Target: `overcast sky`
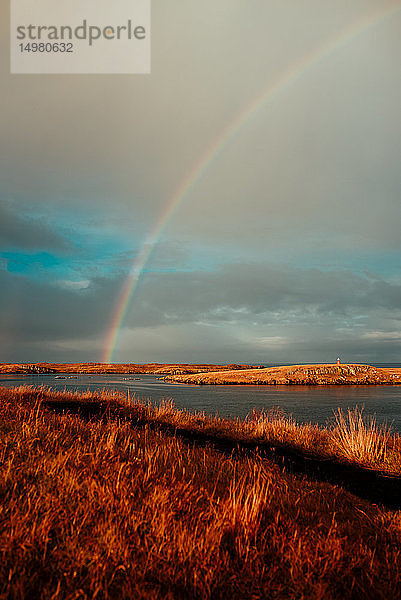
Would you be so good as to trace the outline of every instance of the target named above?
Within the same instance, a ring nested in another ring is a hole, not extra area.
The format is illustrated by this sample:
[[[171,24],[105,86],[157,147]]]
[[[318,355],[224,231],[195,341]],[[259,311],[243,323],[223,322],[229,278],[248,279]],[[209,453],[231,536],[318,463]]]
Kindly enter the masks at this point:
[[[107,336],[127,275],[175,192],[226,129],[265,91],[309,55],[318,57],[257,108],[219,149],[187,191],[161,232],[129,303],[112,357],[113,362],[229,362],[260,363],[334,362],[339,354],[344,362],[400,362],[401,352],[401,117],[401,2],[382,0],[220,0],[192,1],[152,0],[152,73],[148,75],[9,75],[8,3],[1,2],[0,221],[0,361],[98,361],[104,356]],[[346,31],[351,33],[326,53],[323,48]]]

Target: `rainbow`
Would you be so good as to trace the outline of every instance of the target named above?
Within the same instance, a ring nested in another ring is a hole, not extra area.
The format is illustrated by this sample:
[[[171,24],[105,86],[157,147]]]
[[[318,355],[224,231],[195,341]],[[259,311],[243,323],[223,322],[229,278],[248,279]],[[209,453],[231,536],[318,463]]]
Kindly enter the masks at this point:
[[[133,295],[138,286],[140,279],[152,253],[160,238],[162,232],[179,206],[192,188],[201,178],[210,165],[254,115],[277,95],[302,77],[306,72],[357,36],[388,18],[401,10],[401,0],[394,0],[370,12],[332,36],[321,45],[305,55],[286,70],[272,83],[263,89],[257,97],[252,99],[220,133],[198,159],[169,198],[162,212],[145,241],[131,268],[120,293],[107,333],[101,362],[110,363],[117,344],[120,330]]]

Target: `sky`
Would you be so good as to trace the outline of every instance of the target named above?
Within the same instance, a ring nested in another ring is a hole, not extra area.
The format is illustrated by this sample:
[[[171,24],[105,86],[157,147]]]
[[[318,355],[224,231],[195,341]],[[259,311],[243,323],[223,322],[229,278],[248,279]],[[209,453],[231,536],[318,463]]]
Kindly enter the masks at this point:
[[[275,364],[336,361],[376,363],[401,362],[401,118],[401,0],[252,0],[156,1],[152,3],[152,73],[143,75],[11,75],[9,64],[9,7],[1,0],[0,13],[0,362],[186,362]]]

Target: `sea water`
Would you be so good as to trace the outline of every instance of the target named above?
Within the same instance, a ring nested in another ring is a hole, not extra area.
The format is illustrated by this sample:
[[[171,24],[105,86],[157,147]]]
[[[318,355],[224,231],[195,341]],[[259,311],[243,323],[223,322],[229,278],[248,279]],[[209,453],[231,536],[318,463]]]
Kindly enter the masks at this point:
[[[279,408],[287,415],[292,415],[296,421],[317,423],[323,426],[334,422],[334,415],[338,408],[346,411],[355,407],[363,408],[366,415],[375,415],[379,424],[386,423],[392,426],[392,431],[401,433],[401,385],[297,386],[237,385],[205,385],[201,386],[171,383],[153,375],[63,375],[0,375],[0,385],[10,387],[22,385],[47,386],[57,390],[80,391],[97,390],[105,388],[119,390],[141,399],[157,404],[163,399],[172,399],[177,408],[225,417],[238,417],[242,419],[251,414],[253,410],[266,411]]]

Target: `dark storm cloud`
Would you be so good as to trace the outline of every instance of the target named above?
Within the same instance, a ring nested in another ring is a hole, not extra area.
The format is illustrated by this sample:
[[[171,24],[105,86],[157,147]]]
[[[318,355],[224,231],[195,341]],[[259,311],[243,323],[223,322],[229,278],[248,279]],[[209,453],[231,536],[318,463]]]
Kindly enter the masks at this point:
[[[357,315],[361,312],[371,313],[380,307],[389,310],[397,318],[401,310],[401,284],[366,278],[347,272],[326,272],[296,269],[287,266],[239,265],[228,265],[216,272],[162,273],[146,275],[128,310],[126,324],[132,327],[154,326],[176,322],[246,322],[256,320],[262,322],[273,320],[276,313],[303,316],[306,320],[330,312],[339,322],[346,315]],[[27,278],[0,271],[0,284],[3,291],[0,301],[0,312],[2,316],[2,330],[19,338],[61,339],[65,337],[78,338],[97,335],[108,327],[117,293],[122,284],[122,279],[97,278],[82,289],[47,283],[40,284]]]
[[[48,250],[65,252],[71,248],[70,242],[66,239],[54,232],[44,220],[35,218],[34,214],[29,215],[26,210],[18,209],[14,204],[4,202],[0,202],[0,244],[2,249],[17,248],[27,250]]]
[[[282,312],[320,316],[332,314],[340,320],[344,315],[380,309],[401,312],[401,285],[397,282],[386,281],[379,277],[365,277],[348,271],[326,272],[315,269],[296,269],[286,265],[274,266],[250,265],[226,265],[216,272],[176,273],[149,275],[145,279],[132,310],[132,324],[135,325],[137,318],[139,325],[172,321],[190,321],[202,319],[215,321],[234,320],[251,320],[255,318],[271,318],[271,313]]]
[[[25,277],[6,272],[0,270],[0,288],[2,292],[0,299],[0,331],[4,337],[14,342],[59,340],[64,338],[77,339],[94,336],[98,336],[106,329],[116,291],[115,283],[105,280],[94,281],[87,289],[76,289],[49,283],[39,283]]]
[[[297,269],[284,265],[249,264],[245,265],[227,265],[214,272],[150,273],[144,276],[132,300],[123,323],[123,336],[133,336],[126,349],[128,360],[137,361],[151,360],[151,348],[154,343],[154,360],[164,360],[170,349],[176,360],[181,352],[195,360],[215,360],[224,352],[227,360],[261,360],[266,348],[276,360],[296,359],[299,352],[311,360],[319,353],[329,357],[341,348],[354,356],[371,357],[378,352],[385,356],[393,355],[401,342],[401,283],[396,281],[386,281],[372,275],[366,277],[347,271],[325,272],[314,269]],[[11,349],[35,347],[36,360],[68,360],[67,356],[86,356],[83,348],[91,339],[91,350],[85,349],[92,360],[99,359],[123,278],[97,278],[87,282],[82,289],[61,285],[57,282],[40,284],[27,278],[0,271],[0,306],[3,361],[9,358]],[[211,354],[208,359],[206,350],[209,346]],[[173,337],[174,349],[170,346]]]

